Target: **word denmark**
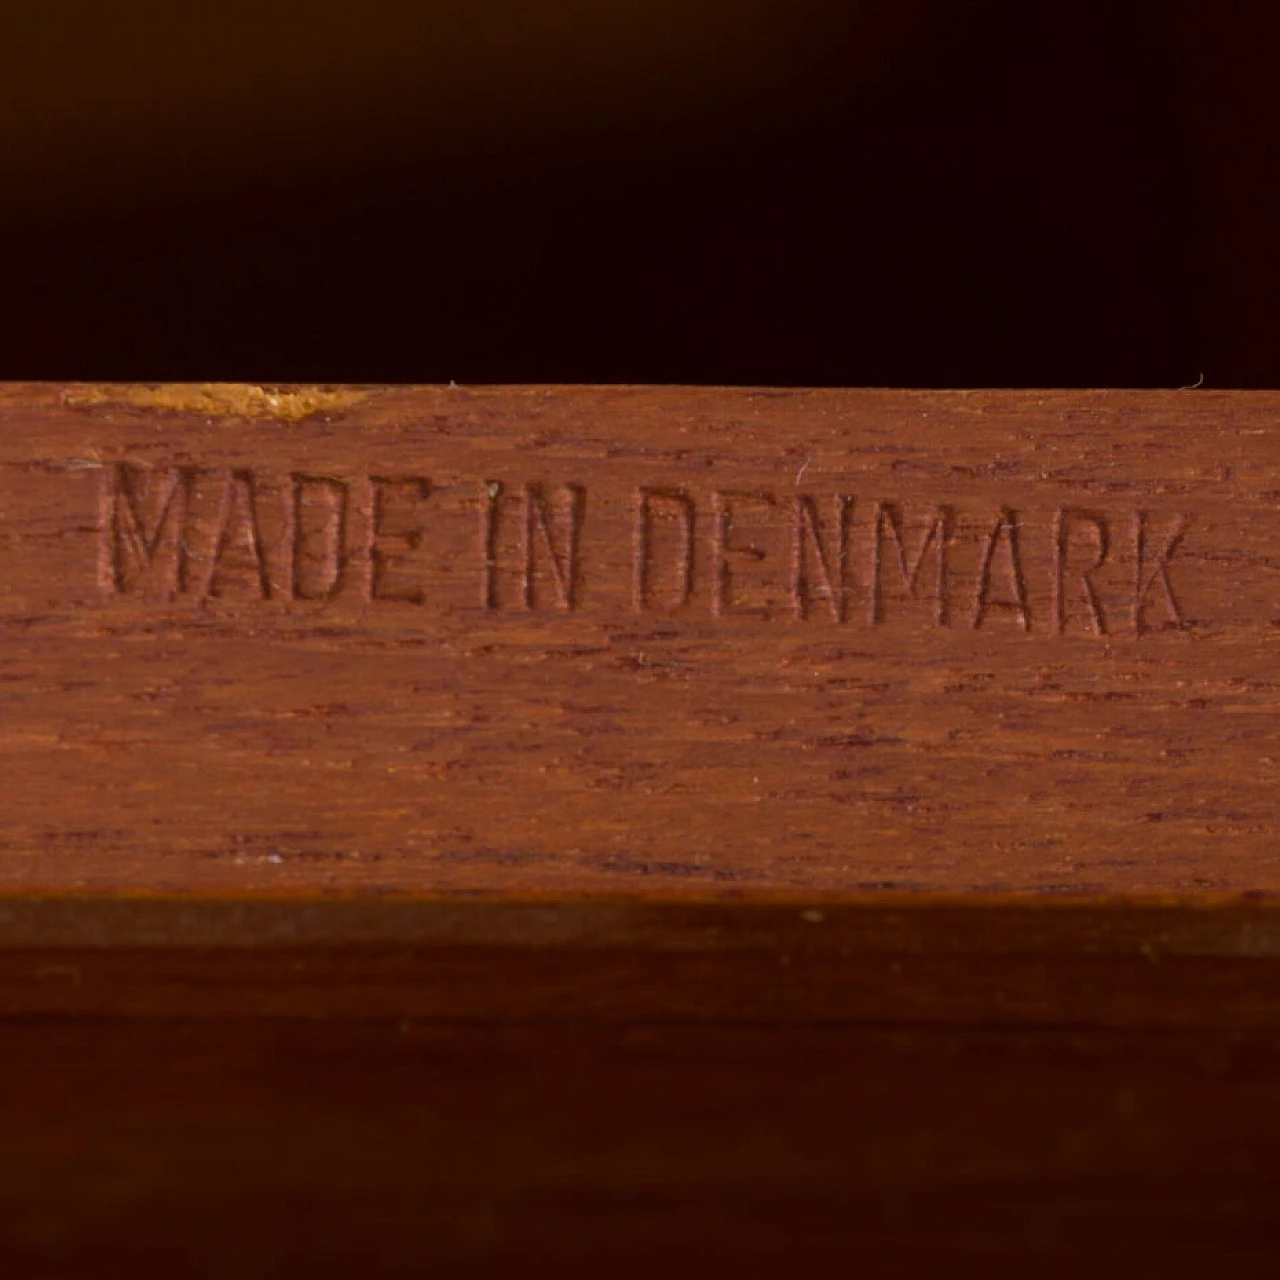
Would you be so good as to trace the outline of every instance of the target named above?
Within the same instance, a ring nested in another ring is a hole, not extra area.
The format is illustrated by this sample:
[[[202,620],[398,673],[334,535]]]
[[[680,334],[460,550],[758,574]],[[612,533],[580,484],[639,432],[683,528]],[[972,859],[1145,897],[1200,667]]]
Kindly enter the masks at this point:
[[[1031,522],[1012,506],[962,514],[949,504],[913,507],[888,500],[781,490],[719,490],[697,496],[680,487],[642,486],[592,502],[584,485],[483,481],[438,487],[421,476],[262,475],[248,470],[152,469],[119,464],[103,468],[99,518],[98,583],[107,596],[210,600],[227,597],[323,603],[348,594],[369,602],[571,612],[598,594],[639,613],[674,614],[702,608],[714,617],[883,622],[893,609],[912,604],[932,626],[979,628],[998,615],[1025,631],[1137,634],[1187,625],[1173,570],[1191,516],[1064,506]]]

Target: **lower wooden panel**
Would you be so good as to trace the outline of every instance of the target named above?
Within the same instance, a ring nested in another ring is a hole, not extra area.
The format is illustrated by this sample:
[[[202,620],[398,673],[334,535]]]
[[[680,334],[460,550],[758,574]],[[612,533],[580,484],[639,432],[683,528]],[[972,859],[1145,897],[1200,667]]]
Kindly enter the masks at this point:
[[[1272,1275],[1280,1221],[1280,913],[1249,903],[782,902],[741,904],[568,902],[49,900],[0,903],[0,1254],[9,1275],[65,1277],[155,1271],[210,1277],[442,1274],[807,1274],[838,1269],[864,1275]]]
[[[87,1276],[156,1269],[201,1276],[408,1274],[434,1264],[449,1274],[649,1274],[653,1268],[794,1275],[832,1269],[875,1275],[983,1273],[1273,1275],[1280,1206],[1280,1032],[1025,1029],[564,1022],[441,1024],[410,1021],[166,1019],[12,1020],[0,1026],[0,1238],[11,1275]]]

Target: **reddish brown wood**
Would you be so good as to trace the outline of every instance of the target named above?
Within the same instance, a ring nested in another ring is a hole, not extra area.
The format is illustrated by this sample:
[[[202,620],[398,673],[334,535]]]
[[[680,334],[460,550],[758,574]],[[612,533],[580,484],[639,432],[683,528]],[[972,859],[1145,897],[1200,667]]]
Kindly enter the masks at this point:
[[[0,750],[0,884],[13,890],[370,892],[715,896],[906,891],[1059,893],[1275,891],[1280,589],[1277,397],[1250,393],[937,393],[652,389],[24,386],[0,395]]]
[[[919,898],[822,905],[563,902],[559,903],[315,900],[204,901],[59,899],[0,902],[0,1014],[190,1017],[243,1016],[474,1020],[751,1021],[783,1028],[810,1025],[1074,1027],[1247,1030],[1280,1028],[1280,917],[1273,906],[967,902]]]
[[[76,1276],[164,1263],[196,1275],[348,1275],[352,1257],[373,1274],[438,1265],[496,1277],[530,1264],[576,1275],[698,1267],[754,1274],[856,1263],[863,1274],[891,1276],[977,1268],[996,1274],[1198,1275],[1227,1264],[1233,1276],[1271,1275],[1280,1210],[1280,922],[1272,905],[970,901],[885,895],[853,904],[425,901],[408,899],[76,899],[61,895],[0,903],[0,1257],[24,1275]]]
[[[1276,1035],[1076,1029],[804,1027],[579,1023],[421,1024],[412,1021],[130,1020],[7,1023],[0,1044],[0,1251],[15,1274],[69,1276],[164,1269],[202,1276],[390,1275],[442,1264],[465,1275],[539,1271],[578,1276],[700,1270],[771,1276],[793,1266],[822,1274],[847,1265],[869,1275],[983,1274],[1272,1276],[1277,1226],[1280,1042]]]
[[[1274,395],[31,386],[0,391],[0,1254],[16,1274],[76,1276],[155,1265],[208,1276],[526,1270],[793,1274],[853,1264],[864,1274],[1272,1273],[1278,1202],[1280,959],[1275,805],[1280,441]]]

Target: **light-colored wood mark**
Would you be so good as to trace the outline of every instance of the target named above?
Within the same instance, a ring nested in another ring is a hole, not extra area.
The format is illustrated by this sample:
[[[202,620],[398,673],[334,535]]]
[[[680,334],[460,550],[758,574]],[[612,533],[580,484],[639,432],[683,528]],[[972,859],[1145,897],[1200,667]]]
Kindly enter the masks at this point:
[[[1280,891],[1280,397],[1258,393],[936,393],[658,389],[426,388],[290,393],[309,413],[211,412],[208,396],[40,385],[0,390],[0,888],[719,894],[896,890],[1090,892]]]

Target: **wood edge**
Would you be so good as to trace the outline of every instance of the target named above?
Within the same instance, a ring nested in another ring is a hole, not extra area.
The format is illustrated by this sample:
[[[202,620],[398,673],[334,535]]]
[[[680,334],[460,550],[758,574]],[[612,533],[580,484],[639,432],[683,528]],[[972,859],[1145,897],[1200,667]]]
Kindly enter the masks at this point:
[[[1236,399],[1263,403],[1280,395],[1280,389],[1217,387],[1167,387],[1115,386],[1078,388],[1051,386],[978,386],[901,387],[890,384],[861,385],[741,383],[547,382],[309,382],[286,379],[258,379],[251,382],[194,378],[178,382],[140,379],[120,380],[0,380],[0,398],[64,408],[79,407],[66,404],[66,394],[93,390],[129,393],[160,388],[270,389],[286,392],[326,389],[365,393],[368,400],[390,395],[460,392],[492,396],[546,394],[567,396],[618,393],[657,395],[703,395],[707,394],[801,396],[811,395],[894,396],[906,400],[934,401],[940,398],[977,399],[1012,402],[1032,398],[1047,398],[1060,402],[1141,399],[1176,402],[1192,398],[1200,402]],[[123,401],[114,407],[131,407]],[[197,416],[206,410],[192,408]]]
[[[0,951],[22,948],[269,948],[379,945],[722,952],[801,948],[811,952],[1063,953],[1280,957],[1280,895],[1157,895],[1100,897],[922,894],[832,896],[758,895],[731,901],[710,896],[664,899],[594,896],[480,896],[235,893],[184,895],[134,891],[109,894],[0,892]]]

